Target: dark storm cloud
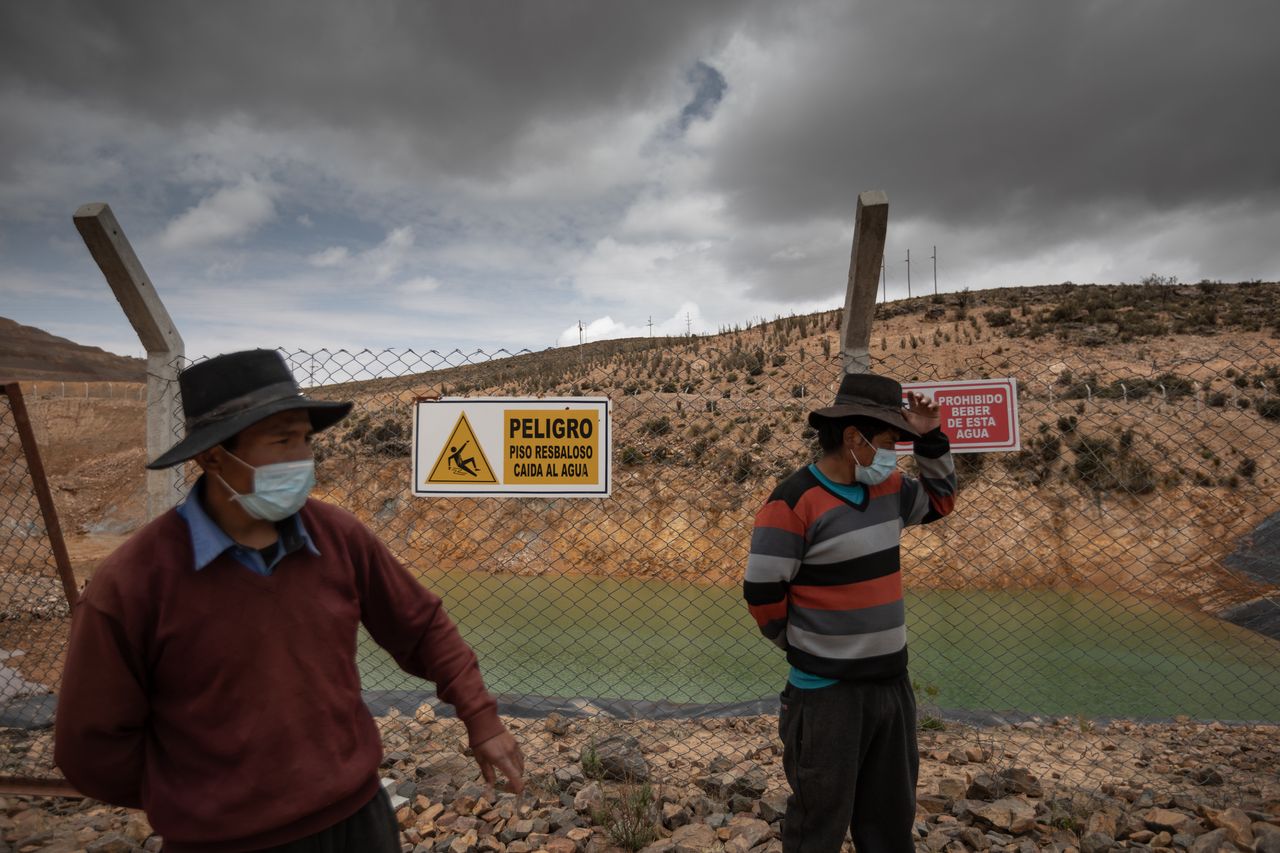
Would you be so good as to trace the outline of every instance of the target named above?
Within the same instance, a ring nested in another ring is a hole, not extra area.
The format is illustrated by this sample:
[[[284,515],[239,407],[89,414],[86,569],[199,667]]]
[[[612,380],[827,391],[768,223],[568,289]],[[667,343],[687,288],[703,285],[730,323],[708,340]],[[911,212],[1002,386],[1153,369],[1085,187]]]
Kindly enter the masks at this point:
[[[7,4],[0,14],[0,83],[51,99],[66,98],[163,123],[208,122],[222,115],[246,115],[256,127],[294,131],[328,127],[410,142],[421,162],[454,172],[482,174],[501,165],[512,144],[529,124],[640,110],[727,37],[724,18],[743,5],[727,1],[694,3],[468,2],[319,2],[233,6],[204,2]]]
[[[693,67],[687,76],[694,88],[693,99],[680,111],[679,126],[682,131],[687,129],[690,123],[696,119],[709,119],[724,96],[727,86],[724,76],[715,68],[699,60]]]
[[[398,233],[409,236],[396,288],[442,294],[452,282],[477,301],[525,275],[537,277],[545,328],[562,329],[565,299],[632,328],[659,303],[697,302],[710,326],[840,297],[858,191],[883,188],[890,195],[889,292],[904,278],[903,255],[926,259],[935,243],[950,287],[1138,278],[1151,271],[1194,277],[1275,277],[1280,268],[1280,163],[1272,141],[1280,127],[1271,89],[1280,75],[1280,4],[1269,0],[1065,0],[501,0],[225,3],[52,1],[0,4],[0,235],[30,248],[30,260],[10,248],[0,267],[0,285],[56,263],[32,236],[67,226],[67,213],[89,198],[109,198],[171,265],[172,280],[219,283],[278,259],[280,269],[341,270]],[[290,291],[295,279],[255,272],[258,290]],[[342,223],[327,230],[300,226],[303,220]]]
[[[1156,211],[1235,199],[1274,199],[1280,186],[1280,161],[1274,147],[1280,114],[1273,106],[1275,81],[1280,80],[1280,4],[1258,0],[1207,4],[1195,0],[1055,3],[996,0],[926,3],[874,2],[813,6],[798,47],[774,79],[763,82],[756,107],[724,138],[714,179],[733,199],[732,209],[746,220],[768,222],[823,215],[848,216],[858,189],[886,188],[893,203],[917,216],[948,222],[1053,222],[1059,216],[1088,217],[1090,206],[1124,203]]]

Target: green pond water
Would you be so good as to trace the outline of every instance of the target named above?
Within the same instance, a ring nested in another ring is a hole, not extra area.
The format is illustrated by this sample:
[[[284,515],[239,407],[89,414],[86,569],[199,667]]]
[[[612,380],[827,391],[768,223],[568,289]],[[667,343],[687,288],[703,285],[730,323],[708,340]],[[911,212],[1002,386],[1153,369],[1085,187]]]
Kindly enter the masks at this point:
[[[906,595],[912,679],[936,695],[927,701],[944,709],[1011,711],[1056,715],[1167,717],[1177,715],[1230,720],[1280,720],[1280,642],[1208,617],[1124,596],[1098,593],[925,591]],[[574,577],[522,577],[434,571],[423,582],[441,596],[464,636],[477,651],[489,689],[501,694],[704,703],[740,702],[772,697],[781,688],[788,670],[780,651],[758,635],[737,590],[683,583]],[[428,689],[424,683],[401,672],[384,652],[363,636],[360,662],[366,689]]]

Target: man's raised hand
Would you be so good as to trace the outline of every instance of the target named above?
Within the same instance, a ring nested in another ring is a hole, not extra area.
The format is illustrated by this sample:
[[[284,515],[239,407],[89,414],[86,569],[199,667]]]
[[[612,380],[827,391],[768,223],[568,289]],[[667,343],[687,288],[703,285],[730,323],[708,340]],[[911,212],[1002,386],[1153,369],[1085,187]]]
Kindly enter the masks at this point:
[[[917,434],[923,435],[940,426],[940,412],[939,405],[927,396],[914,391],[907,391],[908,407],[903,416]]]

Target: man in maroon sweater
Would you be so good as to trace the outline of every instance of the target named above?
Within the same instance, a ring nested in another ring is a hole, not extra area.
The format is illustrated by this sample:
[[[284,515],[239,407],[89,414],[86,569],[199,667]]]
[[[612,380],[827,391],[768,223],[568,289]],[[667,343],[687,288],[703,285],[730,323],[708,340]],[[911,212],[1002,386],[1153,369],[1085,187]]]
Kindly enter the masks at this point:
[[[301,395],[283,359],[272,350],[226,354],[194,366],[179,375],[188,436],[147,467],[165,468],[193,458],[204,472],[184,503],[153,520],[101,564],[76,607],[56,719],[56,762],[77,790],[108,803],[144,809],[169,851],[321,850],[399,853],[399,831],[376,772],[383,756],[378,730],[362,699],[355,653],[360,624],[407,672],[435,682],[439,698],[455,707],[483,776],[492,785],[501,771],[515,792],[522,789],[523,757],[484,686],[476,659],[435,596],[421,585],[360,521],[337,507],[306,498],[315,481],[310,436],[344,418],[352,404],[311,400]]]

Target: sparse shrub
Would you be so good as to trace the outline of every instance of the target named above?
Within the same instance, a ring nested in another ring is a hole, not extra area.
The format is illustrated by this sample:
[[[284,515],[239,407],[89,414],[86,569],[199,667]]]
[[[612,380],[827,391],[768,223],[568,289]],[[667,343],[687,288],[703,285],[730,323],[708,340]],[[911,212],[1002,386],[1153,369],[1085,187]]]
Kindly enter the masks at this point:
[[[602,763],[599,757],[595,739],[593,735],[582,751],[581,758],[581,763],[584,775],[588,778],[597,779],[603,778],[603,770]]]
[[[773,430],[769,424],[761,424],[756,433],[755,438],[756,443],[763,444],[767,442],[773,435]]]
[[[650,435],[657,436],[664,435],[670,432],[671,425],[669,417],[665,416],[658,417],[646,420],[641,427],[642,431]]]
[[[1256,409],[1259,415],[1269,420],[1280,421],[1280,398],[1268,398],[1258,402]]]
[[[406,431],[402,423],[396,420],[388,418],[370,429],[363,435],[363,442],[370,450],[380,455],[391,457],[410,456],[410,441],[406,435]]]
[[[736,483],[743,483],[750,478],[756,473],[755,468],[756,462],[749,452],[743,452],[734,461],[731,472],[731,478]]]
[[[1215,478],[1206,472],[1202,471],[1195,471],[1192,476],[1192,481],[1196,486],[1209,488],[1217,485]]]
[[[1006,309],[995,309],[985,312],[984,316],[987,322],[988,326],[995,328],[1010,326],[1014,323],[1014,319],[1010,310]]]
[[[644,462],[645,457],[643,451],[631,445],[624,445],[619,451],[619,458],[620,464],[629,466],[638,465]]]
[[[941,691],[935,684],[922,684],[912,678],[911,685],[916,697],[916,702],[918,710],[917,725],[920,730],[929,731],[941,731],[946,729],[945,721],[937,714],[937,701]],[[968,455],[979,455],[977,454],[964,454]]]
[[[651,786],[647,783],[637,784],[627,780],[617,789],[617,793],[606,795],[601,806],[593,810],[592,816],[595,822],[604,829],[613,843],[626,850],[637,851],[657,840],[659,818],[656,801]]]
[[[1121,434],[1118,448],[1105,438],[1093,436],[1080,436],[1072,446],[1075,456],[1073,473],[1078,482],[1096,492],[1102,493],[1119,491],[1131,494],[1147,494],[1155,490],[1157,481],[1152,465],[1144,459],[1132,453],[1133,438],[1131,433],[1127,431]]]

